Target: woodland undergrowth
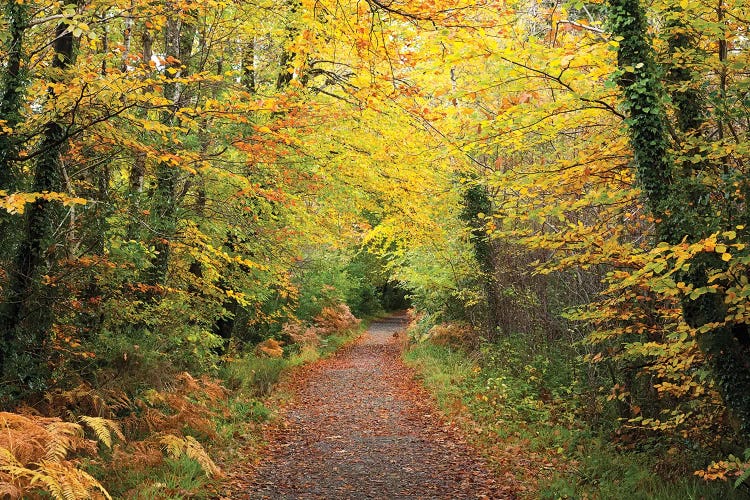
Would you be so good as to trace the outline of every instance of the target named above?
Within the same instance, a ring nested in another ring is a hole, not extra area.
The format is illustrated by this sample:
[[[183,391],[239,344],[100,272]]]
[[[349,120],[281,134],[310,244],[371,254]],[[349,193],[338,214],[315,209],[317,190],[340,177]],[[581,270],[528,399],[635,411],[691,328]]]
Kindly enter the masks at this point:
[[[79,1],[7,0],[0,9],[0,405],[9,437],[0,459],[4,495],[114,496],[198,495],[221,477],[204,444],[231,435],[241,419],[262,420],[273,411],[262,400],[285,370],[336,346],[344,302],[358,316],[411,306],[424,315],[414,339],[434,341],[412,351],[456,413],[466,412],[479,437],[508,440],[536,458],[523,469],[531,493],[605,498],[725,496],[750,489],[750,30],[747,1],[535,0],[300,0],[241,2],[182,0]]]
[[[696,453],[676,453],[676,448],[665,448],[656,436],[650,440],[641,439],[637,447],[632,446],[632,438],[619,433],[615,423],[605,415],[606,398],[597,397],[585,384],[584,363],[573,354],[571,344],[560,341],[550,342],[542,350],[539,343],[530,344],[521,334],[490,342],[482,339],[465,323],[444,323],[425,329],[418,316],[410,325],[409,342],[404,351],[405,362],[416,369],[418,377],[437,401],[448,418],[460,425],[473,443],[479,448],[499,474],[511,475],[525,498],[646,499],[725,498],[746,498],[726,482],[707,482],[691,474],[701,459]]]
[[[274,416],[275,407],[282,401],[278,395],[271,396],[274,386],[290,370],[328,355],[361,333],[361,324],[343,304],[324,308],[312,324],[304,325],[300,322],[285,325],[290,344],[271,339],[259,344],[254,351],[233,357],[227,355],[220,371],[213,375],[194,376],[187,372],[176,373],[169,383],[129,394],[125,390],[84,384],[71,389],[50,391],[34,406],[23,405],[15,412],[0,412],[0,496],[11,499],[30,498],[80,499],[99,498],[214,498],[226,477],[218,463],[229,464],[249,459],[247,454],[260,446],[262,425]]]

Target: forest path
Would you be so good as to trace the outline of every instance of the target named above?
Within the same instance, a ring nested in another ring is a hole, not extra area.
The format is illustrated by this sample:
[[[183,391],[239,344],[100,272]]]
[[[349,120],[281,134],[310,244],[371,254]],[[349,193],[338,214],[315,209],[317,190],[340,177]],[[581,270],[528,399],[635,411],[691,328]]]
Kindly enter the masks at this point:
[[[406,316],[393,316],[374,323],[363,337],[331,358],[315,364],[301,378],[294,401],[288,407],[285,422],[273,436],[261,462],[248,477],[239,482],[243,491],[237,490],[238,480],[230,498],[306,499],[321,498],[333,499],[480,498],[505,499],[515,498],[512,486],[498,482],[474,450],[461,438],[455,427],[442,421],[432,399],[413,378],[413,372],[402,364],[400,357],[400,342],[393,336],[405,328]]]

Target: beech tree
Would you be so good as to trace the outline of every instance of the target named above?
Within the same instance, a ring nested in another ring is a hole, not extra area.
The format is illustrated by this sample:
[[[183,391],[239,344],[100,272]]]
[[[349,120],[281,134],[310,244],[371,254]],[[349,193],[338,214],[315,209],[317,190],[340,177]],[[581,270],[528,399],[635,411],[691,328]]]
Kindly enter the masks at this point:
[[[377,289],[404,290],[420,321],[414,341],[427,340],[446,321],[475,336],[470,348],[501,362],[519,343],[543,355],[564,345],[562,357],[580,376],[565,397],[588,397],[576,419],[604,421],[602,429],[628,435],[636,446],[655,438],[666,449],[706,448],[711,457],[719,456],[719,434],[738,447],[750,424],[749,306],[748,133],[750,126],[746,5],[737,0],[641,3],[637,0],[562,3],[430,0],[409,2],[322,0],[240,2],[176,0],[59,3],[8,0],[0,17],[0,399],[5,409],[75,386],[119,385],[133,393],[154,385],[147,376],[174,378],[179,370],[215,374],[227,360],[251,355],[260,341],[288,341],[287,354],[325,308],[372,308]]]

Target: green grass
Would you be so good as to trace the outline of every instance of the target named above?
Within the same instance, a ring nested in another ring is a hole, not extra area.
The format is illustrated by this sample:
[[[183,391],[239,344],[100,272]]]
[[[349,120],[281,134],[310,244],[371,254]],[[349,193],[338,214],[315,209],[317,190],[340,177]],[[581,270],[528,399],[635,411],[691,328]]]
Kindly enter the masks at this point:
[[[221,377],[230,389],[243,391],[256,396],[264,396],[270,393],[272,388],[278,381],[283,371],[289,367],[291,361],[287,358],[278,358],[258,357],[253,354],[249,354],[240,359],[226,364],[222,369]]]
[[[228,414],[217,422],[219,434],[226,441],[242,436],[248,439],[256,439],[251,436],[254,431],[253,424],[257,424],[273,418],[272,407],[279,402],[273,400],[272,395],[278,383],[284,375],[297,367],[314,362],[319,359],[330,355],[359,336],[365,327],[361,326],[357,329],[332,335],[322,339],[319,346],[308,345],[287,350],[283,358],[259,357],[252,353],[224,365],[220,373],[220,377],[232,392]]]
[[[469,354],[463,351],[425,343],[418,344],[404,353],[405,361],[416,369],[425,386],[434,394],[440,406],[448,413],[462,412],[470,417],[470,422],[464,424],[479,446],[489,453],[493,446],[520,446],[528,455],[554,464],[537,485],[533,485],[529,498],[558,499],[626,499],[630,500],[725,499],[749,498],[726,483],[708,483],[690,475],[670,481],[658,477],[651,469],[658,458],[647,453],[619,452],[601,433],[576,416],[576,384],[572,371],[553,357],[528,355],[520,345],[511,341],[496,345],[485,345],[479,353]]]
[[[160,500],[201,499],[213,497],[208,486],[216,482],[207,476],[199,464],[193,459],[184,456],[177,459],[166,459],[158,466],[145,469],[121,471],[113,474],[112,470],[104,470],[100,466],[89,465],[88,472],[96,476],[109,478],[105,487],[113,498],[126,497],[141,500]]]
[[[268,396],[279,381],[283,374],[293,368],[313,362],[320,358],[330,355],[359,336],[364,329],[364,325],[350,331],[330,335],[322,339],[319,346],[304,346],[289,352],[286,357],[278,358],[259,357],[252,353],[246,355],[240,359],[225,364],[220,371],[220,378],[225,381],[227,387],[234,391],[238,391],[258,397]]]
[[[134,498],[145,500],[169,499],[180,500],[189,498],[194,499],[209,498],[210,495],[206,487],[210,482],[199,464],[195,461],[185,456],[175,460],[171,459],[165,460],[164,466],[157,469],[157,474],[151,474],[145,479]]]

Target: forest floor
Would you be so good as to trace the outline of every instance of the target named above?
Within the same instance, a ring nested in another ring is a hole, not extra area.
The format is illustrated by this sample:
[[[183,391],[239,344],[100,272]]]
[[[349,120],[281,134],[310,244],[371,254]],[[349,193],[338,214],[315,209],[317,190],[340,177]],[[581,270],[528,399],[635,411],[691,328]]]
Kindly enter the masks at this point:
[[[437,408],[433,399],[414,378],[414,372],[401,363],[401,342],[406,316],[394,316],[373,323],[361,338],[332,357],[313,364],[288,381],[295,395],[286,408],[284,416],[267,430],[268,443],[258,462],[245,464],[230,472],[230,490],[225,492],[225,498],[269,499],[290,498],[310,499],[317,498],[477,498],[516,499],[514,482],[494,475],[475,449],[468,444],[455,424],[446,421]]]

